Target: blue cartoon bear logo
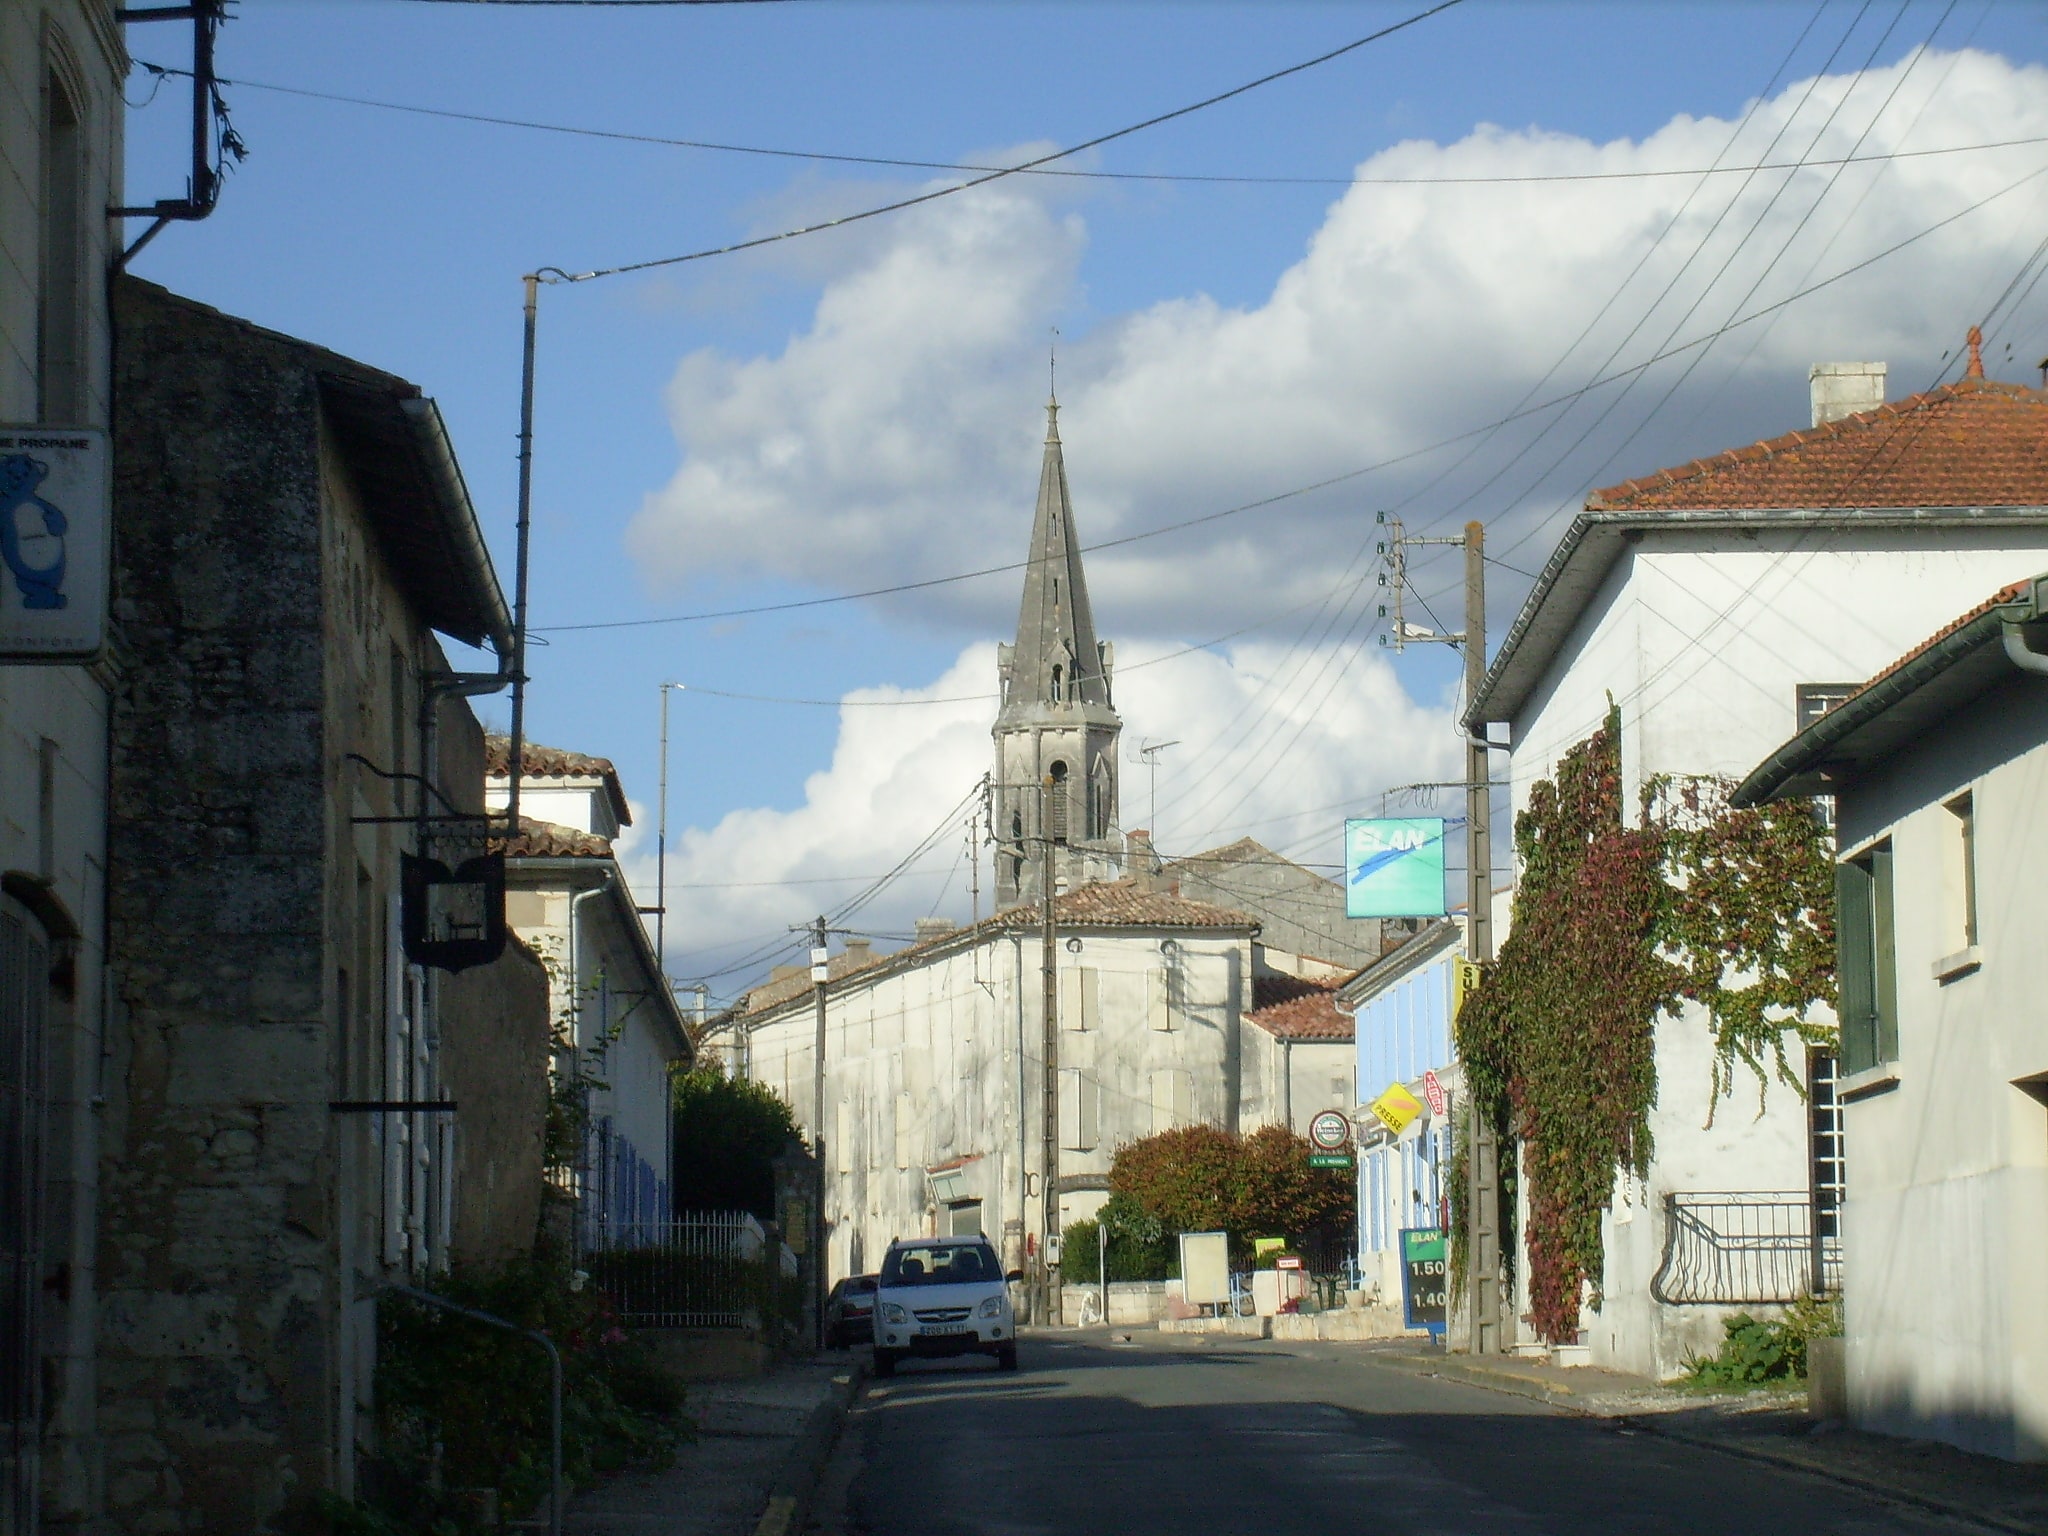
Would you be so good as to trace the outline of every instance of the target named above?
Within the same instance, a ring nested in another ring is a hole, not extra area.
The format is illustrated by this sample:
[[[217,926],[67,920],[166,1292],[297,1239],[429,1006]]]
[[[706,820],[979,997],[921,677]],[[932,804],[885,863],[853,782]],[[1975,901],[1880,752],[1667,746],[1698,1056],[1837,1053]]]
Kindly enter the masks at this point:
[[[26,610],[64,609],[68,600],[62,589],[66,566],[67,517],[61,509],[36,493],[49,471],[49,465],[22,453],[0,456],[0,557],[13,577]]]

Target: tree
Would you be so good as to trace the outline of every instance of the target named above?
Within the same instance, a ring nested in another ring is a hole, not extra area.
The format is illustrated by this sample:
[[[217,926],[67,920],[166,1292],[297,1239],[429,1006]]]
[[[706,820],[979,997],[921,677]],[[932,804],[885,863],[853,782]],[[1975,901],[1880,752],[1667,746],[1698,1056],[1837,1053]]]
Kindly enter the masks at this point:
[[[1243,1137],[1210,1127],[1190,1125],[1124,1145],[1115,1153],[1109,1178],[1113,1206],[1126,1202],[1154,1220],[1168,1236],[1183,1231],[1225,1230],[1237,1251],[1247,1251],[1254,1236],[1283,1236],[1303,1245],[1319,1245],[1349,1229],[1355,1208],[1355,1189],[1346,1171],[1311,1168],[1309,1143],[1283,1126],[1268,1126]]]
[[[773,1161],[792,1140],[802,1140],[793,1110],[773,1089],[756,1081],[730,1079],[719,1065],[707,1064],[673,1078],[672,1103],[675,1124],[674,1203],[678,1210],[746,1210],[765,1221],[774,1218]]]

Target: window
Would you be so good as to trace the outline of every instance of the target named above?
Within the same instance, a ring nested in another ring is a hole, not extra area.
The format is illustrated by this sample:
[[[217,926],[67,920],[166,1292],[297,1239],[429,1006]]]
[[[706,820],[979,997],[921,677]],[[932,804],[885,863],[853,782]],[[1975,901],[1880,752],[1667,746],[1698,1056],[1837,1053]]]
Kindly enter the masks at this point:
[[[1063,1029],[1079,1032],[1094,1030],[1100,1026],[1099,989],[1099,971],[1092,967],[1074,966],[1061,969],[1059,976],[1059,1021]]]
[[[1967,792],[1945,803],[1943,878],[1943,907],[1945,930],[1944,955],[1950,955],[1972,948],[1978,943],[1973,795]]]
[[[1889,840],[1837,865],[1838,1007],[1841,1035],[1840,1070],[1850,1076],[1897,1059],[1897,1000],[1893,905],[1893,857]]]
[[[1861,689],[1861,683],[1810,683],[1797,685],[1795,691],[1796,729],[1803,730]]]
[[[1060,1072],[1060,1140],[1062,1148],[1075,1151],[1093,1151],[1100,1139],[1099,1112],[1099,1089],[1094,1079],[1078,1070],[1063,1068]]]
[[[1153,1133],[1192,1123],[1192,1078],[1189,1072],[1182,1070],[1161,1070],[1151,1073],[1150,1082]]]
[[[1051,669],[1050,682],[1050,697],[1053,702],[1060,702],[1062,698],[1063,674],[1062,669],[1058,664]]]
[[[37,337],[37,416],[44,423],[81,424],[85,416],[84,359],[85,242],[83,137],[76,100],[55,69],[46,69],[44,82],[39,291],[40,295]]]
[[[1808,1055],[1808,1096],[1813,1249],[1812,1289],[1817,1293],[1838,1291],[1841,1280],[1840,1229],[1841,1207],[1847,1191],[1841,1104],[1836,1094],[1837,1060],[1831,1052],[1811,1051]]]
[[[1064,845],[1068,842],[1068,804],[1069,792],[1067,763],[1056,761],[1050,765],[1049,810],[1050,824],[1048,830],[1050,838],[1055,844]]]
[[[983,1235],[983,1203],[978,1199],[949,1202],[947,1207],[948,1235],[959,1237],[970,1237]],[[956,1257],[955,1265],[962,1265],[967,1262]]]

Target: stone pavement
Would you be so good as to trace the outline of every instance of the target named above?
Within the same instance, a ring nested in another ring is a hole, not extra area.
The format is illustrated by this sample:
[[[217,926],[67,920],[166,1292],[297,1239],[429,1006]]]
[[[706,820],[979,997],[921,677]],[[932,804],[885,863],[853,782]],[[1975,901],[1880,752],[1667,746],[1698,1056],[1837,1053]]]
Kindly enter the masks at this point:
[[[1620,1422],[1625,1427],[1820,1476],[1910,1505],[1963,1519],[1992,1530],[2035,1536],[2048,1531],[2048,1467],[2019,1465],[1963,1452],[1935,1442],[1903,1440],[1813,1420],[1807,1413],[1804,1388],[1716,1395],[1682,1391],[1642,1378],[1591,1368],[1564,1368],[1516,1357],[1478,1359],[1406,1343],[1369,1347],[1375,1362],[1548,1402],[1567,1409]]]
[[[766,1376],[689,1385],[686,1411],[696,1422],[696,1440],[679,1448],[673,1466],[660,1472],[622,1474],[574,1494],[563,1526],[568,1536],[753,1536],[793,1469],[790,1463],[807,1457],[823,1423],[835,1420],[857,1383],[855,1367],[844,1354],[786,1362]]]

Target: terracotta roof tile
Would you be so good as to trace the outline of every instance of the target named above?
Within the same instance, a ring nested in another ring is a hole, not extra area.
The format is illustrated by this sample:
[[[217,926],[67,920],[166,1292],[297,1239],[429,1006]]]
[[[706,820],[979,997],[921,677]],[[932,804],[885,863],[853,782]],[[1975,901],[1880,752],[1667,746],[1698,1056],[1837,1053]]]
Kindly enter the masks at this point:
[[[631,825],[631,815],[620,777],[610,759],[527,741],[522,744],[522,781],[549,778],[597,778],[603,781],[614,813],[621,825]],[[488,779],[509,778],[509,737],[488,733],[485,738],[485,772]]]
[[[508,842],[494,844],[510,858],[611,858],[612,846],[607,838],[577,829],[522,816],[520,820],[520,834]]]
[[[792,974],[775,977],[747,992],[742,999],[744,1012],[751,1014],[773,1007],[809,992],[813,985],[808,963],[787,968]],[[893,957],[876,955],[863,948],[844,951],[829,958],[827,966],[829,981],[836,981]]]
[[[1592,493],[1588,511],[1866,507],[2048,507],[2048,391],[1978,378],[1966,379],[1831,422],[1656,472]]]
[[[1246,1017],[1256,1026],[1280,1039],[1342,1043],[1351,1042],[1355,1036],[1354,1020],[1336,1007],[1336,985],[1323,986],[1301,980],[1294,995],[1258,1006]],[[1254,998],[1258,1002],[1263,982],[1275,991],[1284,990],[1271,984],[1298,979],[1267,977],[1255,981]]]
[[[2032,578],[2005,586],[1983,602],[1953,620],[1923,642],[1895,660],[1868,680],[1847,698],[1854,698],[1898,671],[1948,637],[1992,610],[2018,601],[2025,596],[2032,585]]]

